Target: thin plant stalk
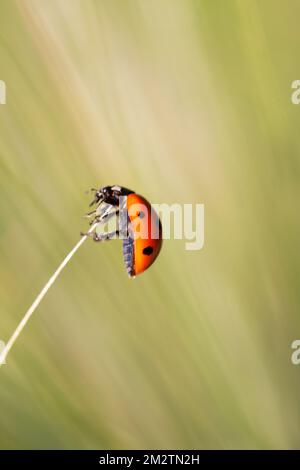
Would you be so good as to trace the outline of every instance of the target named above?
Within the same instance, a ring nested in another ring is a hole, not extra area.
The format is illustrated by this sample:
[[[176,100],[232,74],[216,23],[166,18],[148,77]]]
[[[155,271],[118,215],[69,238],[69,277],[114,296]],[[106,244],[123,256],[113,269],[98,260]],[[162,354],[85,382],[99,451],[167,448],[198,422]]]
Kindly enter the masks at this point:
[[[30,318],[46,294],[57,278],[61,272],[81,246],[85,241],[90,233],[95,229],[98,224],[97,222],[92,225],[88,232],[84,235],[70,252],[65,258],[43,288],[27,311],[16,329],[7,343],[3,349],[0,354],[0,366],[6,363],[6,360],[8,353],[17,339]]]

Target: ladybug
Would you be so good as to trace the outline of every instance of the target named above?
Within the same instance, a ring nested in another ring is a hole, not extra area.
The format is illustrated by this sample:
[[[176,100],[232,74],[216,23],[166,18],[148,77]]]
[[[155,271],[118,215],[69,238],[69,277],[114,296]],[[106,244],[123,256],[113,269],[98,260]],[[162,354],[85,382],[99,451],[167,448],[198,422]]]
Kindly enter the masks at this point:
[[[94,241],[99,242],[110,239],[116,236],[123,240],[123,254],[126,271],[131,278],[143,272],[152,265],[159,253],[162,245],[162,228],[161,221],[149,202],[145,198],[131,190],[120,186],[115,185],[113,186],[108,186],[98,189],[92,188],[91,191],[95,193],[94,199],[89,206],[97,205],[95,209],[85,215],[92,218],[90,225],[105,223],[112,217],[117,217],[117,225],[118,229],[112,232],[104,233],[98,233],[94,232],[81,235],[89,235],[93,236]]]

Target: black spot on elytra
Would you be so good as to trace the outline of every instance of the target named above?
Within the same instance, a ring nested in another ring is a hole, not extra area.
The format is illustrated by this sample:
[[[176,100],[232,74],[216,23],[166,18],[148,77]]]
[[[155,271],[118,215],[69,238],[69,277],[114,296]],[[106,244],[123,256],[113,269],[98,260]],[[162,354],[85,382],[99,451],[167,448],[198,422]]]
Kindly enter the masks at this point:
[[[144,255],[148,255],[148,256],[152,254],[153,252],[153,248],[150,246],[148,246],[143,249],[143,253]]]

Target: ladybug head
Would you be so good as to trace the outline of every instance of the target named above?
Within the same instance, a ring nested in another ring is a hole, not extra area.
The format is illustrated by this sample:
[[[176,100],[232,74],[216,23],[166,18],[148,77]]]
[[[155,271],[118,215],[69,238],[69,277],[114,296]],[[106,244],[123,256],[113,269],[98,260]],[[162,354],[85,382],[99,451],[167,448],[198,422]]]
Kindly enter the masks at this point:
[[[95,195],[94,199],[91,203],[90,206],[97,204],[103,201],[108,202],[110,202],[113,197],[113,191],[112,186],[106,186],[96,190],[95,191]]]
[[[133,193],[133,191],[121,186],[113,185],[115,186],[106,186],[101,188],[97,190],[93,189],[94,192],[95,190],[95,197],[94,199],[90,205],[91,206],[96,203],[106,202],[107,203],[115,206],[118,205],[120,196],[126,196],[129,194]]]
[[[112,196],[113,190],[112,191],[112,186],[106,186],[104,187],[99,189],[98,193],[102,196],[104,200],[109,197]]]

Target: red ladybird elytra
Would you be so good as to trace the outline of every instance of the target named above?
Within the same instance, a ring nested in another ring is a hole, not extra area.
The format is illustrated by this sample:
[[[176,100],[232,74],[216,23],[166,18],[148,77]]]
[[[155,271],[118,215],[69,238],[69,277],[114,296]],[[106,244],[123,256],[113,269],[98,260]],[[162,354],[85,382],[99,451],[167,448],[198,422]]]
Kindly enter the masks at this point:
[[[123,239],[123,254],[125,266],[129,277],[134,277],[143,272],[151,266],[159,254],[162,244],[162,228],[161,221],[149,202],[145,198],[126,188],[115,185],[113,186],[106,186],[99,189],[91,188],[96,195],[90,205],[96,204],[96,209],[88,213],[86,217],[93,217],[90,224],[101,223],[105,223],[112,217],[117,217],[118,225],[118,230],[112,232],[99,234],[95,232],[91,234],[96,242],[112,239],[115,236]]]

